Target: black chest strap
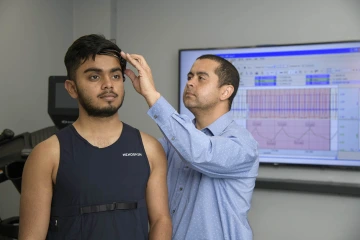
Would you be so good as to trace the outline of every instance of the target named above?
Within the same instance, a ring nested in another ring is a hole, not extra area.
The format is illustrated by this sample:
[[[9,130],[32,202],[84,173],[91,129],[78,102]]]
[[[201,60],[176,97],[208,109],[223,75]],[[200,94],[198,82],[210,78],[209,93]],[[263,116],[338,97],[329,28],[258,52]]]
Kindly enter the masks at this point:
[[[145,199],[142,199],[136,202],[116,202],[108,204],[94,205],[81,207],[77,206],[65,207],[52,207],[51,212],[51,216],[73,216],[83,214],[111,211],[120,210],[131,210],[146,207],[146,203]]]
[[[136,209],[142,206],[137,206],[140,205],[140,202],[113,202],[115,203],[107,204],[97,205],[82,207],[80,208],[80,212],[81,214],[85,214],[92,213],[109,211],[120,210],[127,210]]]

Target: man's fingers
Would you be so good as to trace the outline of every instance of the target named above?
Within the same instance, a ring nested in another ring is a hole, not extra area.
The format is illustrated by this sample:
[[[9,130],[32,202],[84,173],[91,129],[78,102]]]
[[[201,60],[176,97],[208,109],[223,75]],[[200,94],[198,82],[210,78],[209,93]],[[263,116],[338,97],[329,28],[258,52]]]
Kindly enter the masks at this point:
[[[121,52],[121,56],[125,59],[134,67],[139,70],[141,67],[140,63],[130,55],[131,54]]]
[[[146,67],[148,67],[148,65],[145,59],[142,55],[134,54],[130,54],[130,56],[141,64],[141,66]]]
[[[121,52],[121,56],[125,59],[133,66],[137,69],[140,70],[148,67],[147,63],[143,56],[136,54],[132,54]]]
[[[132,82],[136,79],[136,74],[130,69],[126,69],[124,73],[129,77]]]
[[[123,57],[126,61],[126,56],[125,52],[121,51],[120,53],[121,57]]]

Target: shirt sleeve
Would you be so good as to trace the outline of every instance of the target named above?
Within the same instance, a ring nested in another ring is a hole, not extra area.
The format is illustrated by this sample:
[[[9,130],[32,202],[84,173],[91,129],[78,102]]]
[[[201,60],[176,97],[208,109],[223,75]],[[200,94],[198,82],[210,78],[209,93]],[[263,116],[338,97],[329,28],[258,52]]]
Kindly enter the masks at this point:
[[[219,178],[228,178],[255,177],[258,171],[250,171],[257,168],[258,160],[257,146],[256,142],[247,131],[243,134],[239,134],[239,129],[228,128],[219,136],[209,136],[196,128],[191,120],[188,116],[178,114],[176,110],[161,96],[156,103],[149,109],[148,114],[157,124],[167,140],[175,149],[184,161],[194,169],[210,177]]]

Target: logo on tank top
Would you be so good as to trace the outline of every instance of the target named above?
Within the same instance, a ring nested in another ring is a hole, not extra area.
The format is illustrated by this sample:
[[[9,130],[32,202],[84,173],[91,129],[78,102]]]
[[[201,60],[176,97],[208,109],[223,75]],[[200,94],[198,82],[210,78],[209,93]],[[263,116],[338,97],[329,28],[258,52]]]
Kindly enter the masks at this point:
[[[142,156],[142,154],[140,153],[123,153],[123,156]]]

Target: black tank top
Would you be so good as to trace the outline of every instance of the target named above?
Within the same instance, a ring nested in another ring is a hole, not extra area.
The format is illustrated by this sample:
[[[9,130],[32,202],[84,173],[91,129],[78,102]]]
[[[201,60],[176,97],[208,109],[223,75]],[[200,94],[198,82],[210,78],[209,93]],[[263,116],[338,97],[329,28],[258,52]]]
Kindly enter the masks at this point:
[[[85,240],[110,240],[114,239],[123,240],[140,240],[148,239],[148,215],[145,200],[147,183],[150,173],[149,163],[144,148],[140,134],[138,130],[124,123],[121,135],[115,143],[105,148],[97,148],[80,136],[72,125],[63,129],[56,134],[60,143],[60,159],[52,201],[50,222],[47,239]]]

